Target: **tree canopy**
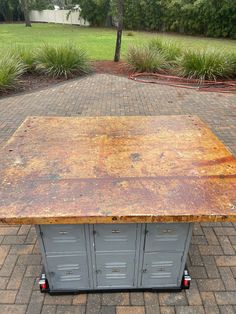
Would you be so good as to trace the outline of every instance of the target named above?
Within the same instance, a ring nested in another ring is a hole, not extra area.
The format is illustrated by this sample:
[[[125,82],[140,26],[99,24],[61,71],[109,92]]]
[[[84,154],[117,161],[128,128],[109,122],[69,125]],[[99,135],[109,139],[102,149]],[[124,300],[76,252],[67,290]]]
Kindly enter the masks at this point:
[[[0,0],[0,20],[2,20],[8,22],[15,20],[15,21],[23,19],[23,5],[21,5],[25,2],[21,0]],[[32,9],[37,10],[42,10],[50,8],[53,8],[53,1],[51,0],[27,0],[28,8],[32,10]]]
[[[124,0],[124,26],[128,29],[154,31],[168,31],[215,37],[227,37],[236,38],[236,1],[228,0]],[[116,18],[116,13],[114,10],[114,2],[117,0],[77,0],[76,2],[80,4],[82,10],[81,15],[93,25],[106,25],[108,16],[113,16],[113,22]]]
[[[0,20],[8,21],[12,21],[13,19],[17,20],[20,19],[22,13],[21,10],[19,0],[0,0]]]
[[[124,26],[126,29],[155,31],[169,31],[197,35],[201,35],[215,37],[223,37],[236,38],[236,1],[228,0],[124,0]],[[117,18],[116,0],[28,0],[30,9],[35,9],[39,10],[51,8],[56,4],[63,8],[72,8],[75,4],[79,4],[81,9],[81,14],[83,18],[88,20],[92,26],[108,26],[116,24]],[[23,17],[20,6],[20,0],[0,0],[0,18],[6,21],[17,20]]]

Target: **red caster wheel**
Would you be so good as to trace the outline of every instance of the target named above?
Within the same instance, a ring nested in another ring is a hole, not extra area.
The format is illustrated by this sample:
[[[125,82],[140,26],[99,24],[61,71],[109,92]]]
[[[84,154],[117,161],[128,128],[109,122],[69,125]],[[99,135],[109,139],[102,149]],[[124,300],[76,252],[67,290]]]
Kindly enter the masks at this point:
[[[183,278],[182,283],[182,289],[189,289],[190,287],[191,278],[188,272],[188,270],[184,270]]]
[[[46,275],[44,274],[42,274],[40,279],[39,282],[40,291],[43,293],[48,292],[49,288],[48,282],[46,278]]]

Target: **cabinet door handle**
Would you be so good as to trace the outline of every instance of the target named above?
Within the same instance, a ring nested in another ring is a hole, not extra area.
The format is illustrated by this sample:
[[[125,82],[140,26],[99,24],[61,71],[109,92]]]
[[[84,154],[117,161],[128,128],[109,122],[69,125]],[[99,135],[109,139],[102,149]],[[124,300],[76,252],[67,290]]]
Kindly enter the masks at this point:
[[[64,235],[68,233],[67,231],[59,231],[59,234]]]
[[[120,230],[118,229],[114,229],[113,228],[112,233],[120,233]]]
[[[147,271],[147,269],[143,269],[142,272],[142,273],[146,273]]]
[[[114,273],[116,273],[120,272],[120,269],[116,268],[113,268],[112,271]]]
[[[175,230],[171,229],[165,229],[161,232],[164,233],[171,233]]]

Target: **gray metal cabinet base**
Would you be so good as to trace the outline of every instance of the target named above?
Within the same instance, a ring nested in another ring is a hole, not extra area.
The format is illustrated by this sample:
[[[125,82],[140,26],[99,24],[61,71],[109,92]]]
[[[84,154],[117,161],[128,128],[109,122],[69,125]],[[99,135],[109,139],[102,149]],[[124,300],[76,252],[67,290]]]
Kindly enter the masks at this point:
[[[105,224],[83,225],[42,225],[36,226],[37,232],[42,254],[47,284],[45,291],[52,293],[64,293],[96,290],[151,289],[169,290],[171,289],[176,290],[181,289],[184,270],[192,232],[192,224],[188,223],[154,223],[152,224]]]

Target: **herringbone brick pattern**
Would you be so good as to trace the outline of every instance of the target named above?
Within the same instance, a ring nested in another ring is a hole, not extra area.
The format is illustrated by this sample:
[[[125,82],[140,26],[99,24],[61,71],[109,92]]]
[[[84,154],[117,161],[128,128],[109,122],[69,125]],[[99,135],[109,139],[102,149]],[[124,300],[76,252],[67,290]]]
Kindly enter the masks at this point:
[[[39,313],[44,314],[80,313],[125,314],[161,314],[229,313],[236,313],[236,224],[230,223],[203,223],[195,225],[188,261],[188,266],[193,279],[191,289],[180,293],[110,293],[53,297],[42,294],[38,291],[37,279],[41,270],[41,257],[36,240],[36,234],[33,226],[0,226],[0,313],[33,314]],[[212,93],[202,93],[194,91],[163,86],[139,84],[122,77],[106,75],[92,75],[82,79],[68,82],[63,84],[29,94],[22,94],[0,100],[0,146],[2,146],[25,118],[30,115],[64,116],[101,115],[151,115],[194,114],[200,116],[233,153],[236,154],[236,95],[231,95]]]

